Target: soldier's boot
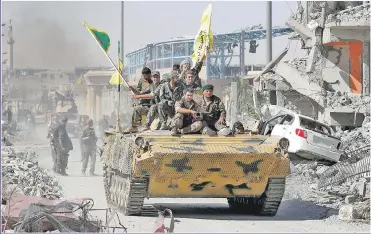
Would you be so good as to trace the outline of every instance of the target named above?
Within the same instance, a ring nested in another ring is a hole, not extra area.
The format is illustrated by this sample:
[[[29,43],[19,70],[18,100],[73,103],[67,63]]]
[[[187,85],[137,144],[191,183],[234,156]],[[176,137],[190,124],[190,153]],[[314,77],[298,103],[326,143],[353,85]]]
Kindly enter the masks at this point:
[[[180,131],[181,134],[188,134],[192,132],[191,126],[187,126],[187,127],[182,128]]]
[[[142,127],[141,131],[146,131],[150,130],[150,128],[149,124],[145,124],[143,128]]]
[[[210,128],[206,126],[205,126],[203,130],[202,129],[202,134],[205,135],[214,136],[218,134]]]
[[[166,122],[163,122],[161,125],[160,130],[168,130],[168,126],[167,126]]]
[[[174,126],[171,130],[171,135],[174,136],[179,134],[180,133],[178,129],[175,127]]]
[[[90,172],[89,175],[92,176],[97,176],[94,172]]]
[[[64,176],[68,176],[68,174],[67,174],[65,169],[62,169],[60,173],[60,174]]]
[[[159,121],[158,120],[155,130],[159,130],[161,126],[161,122]]]
[[[138,127],[134,126],[132,126],[128,128],[123,131],[123,133],[134,133],[138,132]]]

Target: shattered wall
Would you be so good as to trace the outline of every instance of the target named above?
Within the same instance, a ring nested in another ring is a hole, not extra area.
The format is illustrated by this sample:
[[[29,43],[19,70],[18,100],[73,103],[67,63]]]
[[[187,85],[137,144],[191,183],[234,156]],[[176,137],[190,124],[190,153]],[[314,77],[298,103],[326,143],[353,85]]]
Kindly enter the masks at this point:
[[[334,43],[327,44],[323,51],[324,60],[322,70],[322,76],[324,81],[328,82],[331,87],[336,91],[349,92],[359,94],[362,92],[362,67],[361,63],[362,47],[362,42],[332,42]]]

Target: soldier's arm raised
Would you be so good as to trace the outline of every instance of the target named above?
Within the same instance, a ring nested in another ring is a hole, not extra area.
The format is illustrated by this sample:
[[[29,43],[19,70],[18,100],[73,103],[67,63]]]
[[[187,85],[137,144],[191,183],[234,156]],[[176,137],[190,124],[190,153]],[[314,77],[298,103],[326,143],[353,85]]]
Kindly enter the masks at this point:
[[[201,61],[196,63],[195,67],[193,69],[195,77],[197,75],[198,75],[202,68],[203,64],[203,60]]]

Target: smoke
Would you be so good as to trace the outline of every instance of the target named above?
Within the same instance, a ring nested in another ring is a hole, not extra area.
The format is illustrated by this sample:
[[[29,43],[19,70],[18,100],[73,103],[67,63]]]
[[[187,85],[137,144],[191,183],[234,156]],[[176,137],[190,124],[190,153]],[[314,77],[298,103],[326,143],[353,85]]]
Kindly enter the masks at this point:
[[[66,21],[59,20],[47,9],[58,7],[58,2],[54,3],[40,2],[20,2],[18,12],[11,16],[13,19],[13,36],[15,41],[14,48],[14,67],[19,68],[34,68],[57,69],[70,69],[76,66],[81,66],[96,65],[97,61],[89,52],[89,46],[76,35],[72,29],[74,27],[67,20],[72,16],[65,13]],[[80,34],[84,29],[79,21],[81,29]],[[48,7],[40,5],[47,3]]]

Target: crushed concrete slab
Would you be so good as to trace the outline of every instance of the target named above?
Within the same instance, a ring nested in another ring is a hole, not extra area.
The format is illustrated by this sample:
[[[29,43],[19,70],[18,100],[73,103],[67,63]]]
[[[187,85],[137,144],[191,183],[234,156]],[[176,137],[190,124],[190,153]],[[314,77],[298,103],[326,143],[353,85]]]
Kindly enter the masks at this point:
[[[333,14],[330,14],[327,16],[326,23],[338,22],[336,23],[352,22],[356,23],[363,22],[369,22],[370,20],[370,4],[364,4],[366,5],[354,6],[356,7],[348,6],[346,10],[340,11]]]
[[[63,197],[62,189],[59,185],[58,181],[50,171],[40,168],[37,161],[38,155],[29,149],[21,150],[14,148],[7,147],[2,149],[2,180],[3,190],[2,188],[3,198],[8,197],[15,193],[20,193],[26,195],[39,196],[45,198],[58,198]]]

